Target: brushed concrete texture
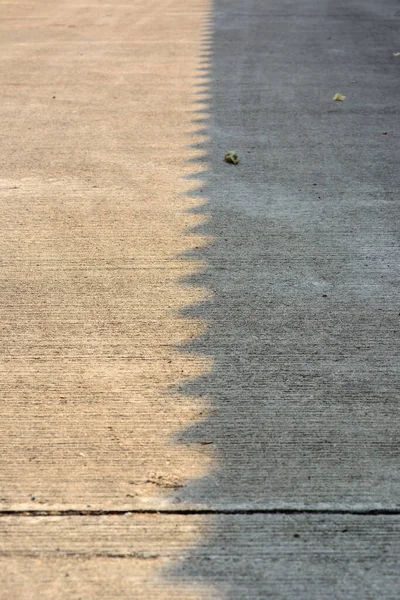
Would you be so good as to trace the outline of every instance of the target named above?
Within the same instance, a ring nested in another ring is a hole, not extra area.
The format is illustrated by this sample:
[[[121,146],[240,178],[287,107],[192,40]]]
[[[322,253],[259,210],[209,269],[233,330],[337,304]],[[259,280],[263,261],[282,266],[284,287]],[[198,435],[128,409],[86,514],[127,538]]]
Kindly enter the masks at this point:
[[[400,8],[394,0],[204,0],[31,1],[24,3],[0,2],[1,161],[0,310],[0,471],[1,593],[5,600],[46,598],[236,598],[388,600],[399,598],[399,283],[399,57]],[[227,165],[222,159],[229,149],[239,152],[240,165]],[[336,92],[346,96],[344,103],[331,100]],[[164,515],[133,514],[151,509]]]
[[[266,506],[400,507],[399,438],[399,288],[399,121],[400,60],[393,56],[399,42],[400,15],[397,2],[308,1],[215,0],[210,33],[206,40],[200,83],[208,98],[199,109],[199,119],[209,137],[204,146],[209,171],[197,194],[206,197],[209,220],[195,231],[212,237],[213,243],[186,255],[206,262],[205,269],[187,280],[212,291],[213,298],[183,311],[183,315],[206,319],[208,326],[203,335],[180,347],[196,356],[208,356],[214,369],[180,387],[185,394],[210,398],[216,412],[178,437],[187,445],[201,439],[212,440],[218,466],[202,479],[194,480],[176,493],[182,502],[205,503],[213,507]],[[237,150],[241,161],[237,167],[222,162],[226,150]],[[336,92],[346,96],[344,103],[331,100]]]
[[[200,202],[185,193],[195,186],[184,177],[201,171],[203,166],[187,162],[200,153],[187,147],[196,138],[192,117],[196,71],[208,6],[207,1],[136,2],[42,2],[1,4],[1,84],[4,98],[0,109],[1,152],[0,173],[2,223],[0,241],[1,273],[1,384],[2,410],[0,441],[1,504],[3,508],[50,507],[162,506],[164,495],[209,470],[211,450],[198,444],[185,449],[171,441],[175,433],[201,417],[202,403],[169,396],[170,387],[204,372],[209,359],[176,352],[176,345],[202,332],[204,323],[177,315],[183,305],[203,299],[207,292],[179,281],[201,267],[199,261],[184,261],[180,254],[204,242],[204,236],[186,233],[204,218],[186,211]]]
[[[0,563],[3,581],[7,585],[0,590],[0,599],[22,598],[26,600],[74,600],[92,598],[104,600],[146,598],[182,600],[235,599],[253,599],[350,600],[397,600],[400,582],[400,517],[321,516],[245,515],[204,516],[196,515],[128,515],[122,516],[80,517],[1,517],[0,531],[4,537],[0,549]],[[196,546],[199,532],[211,535],[217,540],[212,551]],[[193,553],[190,563],[184,560],[189,550]]]
[[[398,101],[400,61],[395,56],[399,20],[393,2],[224,2],[183,4],[177,0],[170,3],[67,3],[3,4],[1,71],[4,100],[1,108],[2,298],[1,312],[2,340],[1,502],[4,507],[79,508],[189,506],[233,507],[324,506],[370,508],[399,506],[398,384],[399,332],[398,155]],[[228,149],[238,150],[241,163],[236,167],[221,160]],[[331,101],[337,91],[347,96],[343,103]]]

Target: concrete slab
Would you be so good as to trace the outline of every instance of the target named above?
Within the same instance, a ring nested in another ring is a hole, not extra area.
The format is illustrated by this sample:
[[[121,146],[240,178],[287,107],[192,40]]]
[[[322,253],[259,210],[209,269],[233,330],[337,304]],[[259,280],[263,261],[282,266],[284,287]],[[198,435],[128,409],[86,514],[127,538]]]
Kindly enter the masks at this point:
[[[399,61],[393,56],[399,19],[392,3],[323,3],[310,0],[305,3],[215,2],[211,13],[205,3],[156,5],[35,3],[10,7],[3,23],[2,191],[3,395],[2,442],[3,506],[25,509],[34,502],[41,507],[252,506],[399,507],[398,446],[398,239],[397,98]],[[226,165],[221,159],[231,146],[239,150],[240,166]],[[342,104],[331,100],[337,90],[348,96]]]
[[[0,564],[8,595],[0,590],[0,599],[5,600],[15,596],[24,600],[40,598],[52,600],[87,598],[145,598],[198,599],[221,598],[243,599],[288,598],[332,600],[338,598],[366,600],[397,600],[400,581],[400,517],[321,516],[239,515],[127,515],[94,517],[1,517],[0,530],[4,537],[1,546]],[[214,541],[212,553],[197,545],[199,536],[205,534]],[[192,553],[190,561],[186,560],[188,552]]]
[[[400,14],[397,1],[244,0],[122,2],[41,2],[2,3],[0,81],[2,88],[0,186],[1,385],[0,464],[1,598],[186,598],[398,598],[399,587],[399,360],[398,95]],[[235,167],[222,161],[227,150],[237,150],[241,162]],[[163,515],[138,514],[134,511],[165,511]],[[332,101],[337,92],[346,96],[344,102]]]

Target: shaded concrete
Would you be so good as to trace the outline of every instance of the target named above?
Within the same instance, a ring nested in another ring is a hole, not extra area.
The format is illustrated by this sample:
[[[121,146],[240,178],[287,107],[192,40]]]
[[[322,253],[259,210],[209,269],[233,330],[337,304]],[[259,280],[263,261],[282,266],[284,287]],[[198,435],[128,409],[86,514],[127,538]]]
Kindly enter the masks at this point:
[[[395,16],[394,3],[302,2],[226,2],[216,0],[199,83],[209,95],[199,115],[209,139],[204,144],[208,166],[207,185],[201,184],[198,195],[207,199],[208,222],[195,231],[212,237],[213,243],[187,255],[207,261],[204,271],[189,278],[193,284],[210,288],[213,298],[183,312],[210,323],[204,335],[183,346],[185,350],[212,360],[213,370],[183,386],[183,392],[211,399],[215,411],[206,422],[195,425],[181,439],[188,443],[202,439],[213,441],[220,468],[177,492],[182,501],[217,506],[274,507],[278,506],[399,507],[400,494],[398,429],[399,423],[399,235],[398,102],[400,62],[394,57],[400,20]],[[236,149],[241,159],[237,168],[222,161],[226,149]],[[337,91],[347,96],[344,102],[331,101]]]

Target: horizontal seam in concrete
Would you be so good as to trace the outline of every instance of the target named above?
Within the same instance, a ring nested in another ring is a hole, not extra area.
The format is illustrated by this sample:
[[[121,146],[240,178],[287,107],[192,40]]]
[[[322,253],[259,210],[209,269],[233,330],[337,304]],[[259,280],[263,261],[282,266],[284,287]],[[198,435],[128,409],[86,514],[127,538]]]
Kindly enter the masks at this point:
[[[76,558],[87,559],[89,560],[98,558],[119,559],[134,559],[146,561],[147,560],[156,560],[162,558],[162,555],[158,554],[147,554],[131,552],[123,553],[97,552],[93,553],[88,553],[65,551],[57,551],[39,552],[0,552],[0,558],[7,558],[15,557],[34,558],[46,556],[52,556],[58,558]]]
[[[400,508],[342,509],[329,508],[323,509],[283,508],[249,509],[219,509],[206,508],[202,509],[183,509],[179,510],[175,509],[142,509],[78,510],[73,509],[57,510],[6,510],[0,511],[0,518],[5,516],[34,517],[39,516],[43,517],[98,516],[114,516],[130,514],[135,515],[157,514],[169,516],[192,515],[245,515],[303,515],[343,515],[366,516],[400,516]]]

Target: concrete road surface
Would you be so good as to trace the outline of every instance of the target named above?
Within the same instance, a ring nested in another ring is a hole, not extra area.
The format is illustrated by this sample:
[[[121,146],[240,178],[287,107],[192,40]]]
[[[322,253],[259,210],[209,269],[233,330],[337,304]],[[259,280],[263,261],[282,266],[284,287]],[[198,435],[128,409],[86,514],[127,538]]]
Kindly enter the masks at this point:
[[[0,300],[1,353],[0,486],[0,600],[209,600],[396,600],[400,597],[399,296],[400,3],[394,0],[28,0],[0,3],[0,135]],[[229,149],[239,154],[237,167],[222,160]]]

